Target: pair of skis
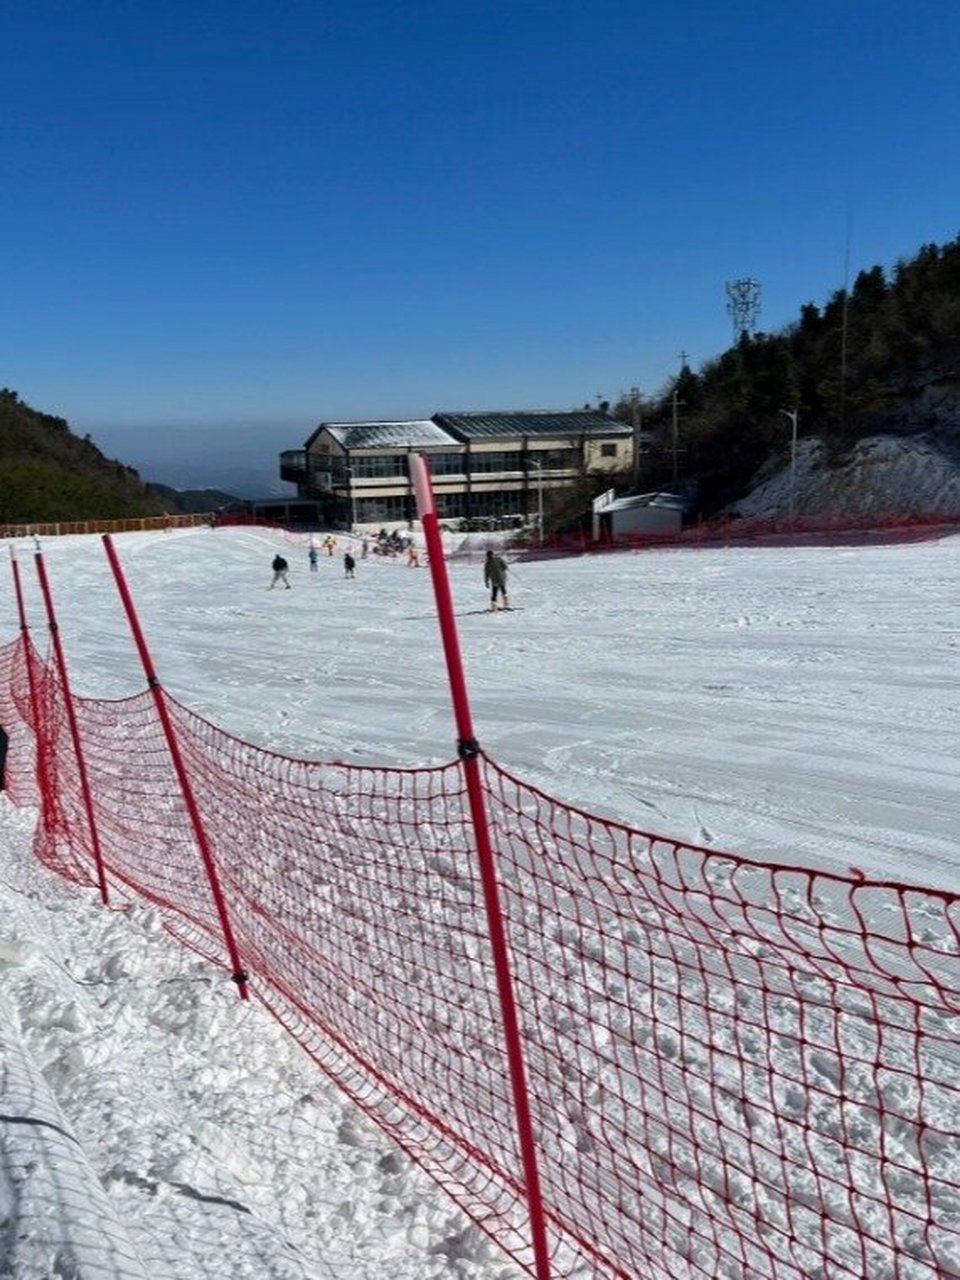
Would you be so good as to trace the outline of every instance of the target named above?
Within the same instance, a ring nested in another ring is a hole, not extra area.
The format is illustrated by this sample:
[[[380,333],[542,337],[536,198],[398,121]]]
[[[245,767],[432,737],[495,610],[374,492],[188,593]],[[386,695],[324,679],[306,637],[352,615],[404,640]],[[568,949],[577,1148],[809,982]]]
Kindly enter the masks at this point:
[[[455,616],[459,618],[473,616],[484,616],[496,612],[506,612],[521,611],[523,606],[515,606],[511,605],[503,609],[492,610],[488,607],[480,609],[458,612]],[[416,615],[407,617],[401,620],[422,620],[436,616],[435,615]]]

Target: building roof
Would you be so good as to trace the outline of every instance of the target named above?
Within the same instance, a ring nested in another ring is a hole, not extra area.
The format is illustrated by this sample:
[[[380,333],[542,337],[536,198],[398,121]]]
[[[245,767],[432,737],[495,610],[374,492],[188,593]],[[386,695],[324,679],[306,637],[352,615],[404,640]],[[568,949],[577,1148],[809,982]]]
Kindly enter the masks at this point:
[[[334,422],[321,422],[304,444],[308,450],[324,430],[346,450],[365,448],[403,448],[454,447],[473,440],[531,438],[631,436],[632,428],[600,410],[571,411],[507,411],[438,413],[426,420]]]
[[[524,436],[528,437],[589,436],[631,436],[632,428],[600,410],[554,411],[531,411],[459,412],[441,412],[434,415],[433,421],[459,439],[468,440],[473,439]]]
[[[623,509],[639,507],[647,507],[683,511],[687,505],[686,501],[682,495],[666,493],[655,493],[619,499],[615,501],[614,506]]]
[[[612,490],[593,501],[593,511],[605,511],[624,510],[636,508],[652,508],[684,511],[687,505],[686,500],[682,495],[659,491],[643,494],[632,494],[619,497],[611,496]]]
[[[352,422],[342,423],[322,423],[308,440],[307,447],[325,430],[345,449],[389,447],[406,448],[422,448],[432,446],[454,447],[460,443],[433,421],[425,420]]]

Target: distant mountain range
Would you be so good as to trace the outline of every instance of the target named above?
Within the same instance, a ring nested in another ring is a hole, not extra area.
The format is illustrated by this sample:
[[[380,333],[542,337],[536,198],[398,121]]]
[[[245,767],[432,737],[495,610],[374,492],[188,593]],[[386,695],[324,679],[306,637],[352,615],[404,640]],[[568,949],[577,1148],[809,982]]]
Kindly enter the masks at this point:
[[[279,479],[279,453],[307,436],[310,429],[303,427],[249,425],[196,427],[178,426],[96,428],[94,440],[104,451],[124,458],[149,482],[180,491],[213,489],[243,498],[295,497],[295,487]]]
[[[162,501],[169,512],[192,513],[203,513],[216,511],[223,507],[233,505],[240,501],[241,495],[229,493],[216,489],[196,489],[180,490],[150,482],[147,488]]]

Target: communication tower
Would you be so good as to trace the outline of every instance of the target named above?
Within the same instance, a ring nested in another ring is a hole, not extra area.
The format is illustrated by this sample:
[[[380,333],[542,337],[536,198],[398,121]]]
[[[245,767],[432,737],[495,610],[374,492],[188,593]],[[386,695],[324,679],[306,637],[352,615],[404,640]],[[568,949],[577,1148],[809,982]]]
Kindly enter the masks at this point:
[[[761,287],[758,280],[751,278],[743,278],[726,282],[727,310],[732,320],[735,346],[745,336],[750,337],[755,329],[761,306]]]

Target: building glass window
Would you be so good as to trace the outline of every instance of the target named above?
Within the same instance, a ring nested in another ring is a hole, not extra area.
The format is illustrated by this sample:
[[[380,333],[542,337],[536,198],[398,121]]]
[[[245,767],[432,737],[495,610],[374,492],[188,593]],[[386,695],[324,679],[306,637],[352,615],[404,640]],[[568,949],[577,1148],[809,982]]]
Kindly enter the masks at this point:
[[[576,470],[580,468],[581,456],[580,451],[575,448],[536,451],[528,455],[528,471],[535,471],[537,462],[544,471],[571,470]]]
[[[459,453],[432,453],[428,455],[432,475],[464,474],[466,469],[466,454]]]
[[[470,513],[472,517],[486,516],[525,515],[526,499],[522,491],[509,491],[499,490],[482,493],[474,493],[470,495]]]
[[[499,452],[490,452],[471,454],[469,461],[470,473],[474,475],[507,472],[520,472],[522,468],[522,454],[520,450]]]
[[[617,446],[613,443],[605,443],[600,446],[600,454],[604,457],[616,457],[617,453]]]
[[[305,456],[306,472],[308,483],[314,482],[323,487],[329,487],[330,481],[330,460],[328,456],[319,456],[308,452]]]
[[[391,478],[406,479],[408,473],[406,453],[385,455],[353,455],[350,459],[348,466],[344,466],[343,471],[344,476],[351,470],[355,478]]]
[[[435,494],[435,501],[438,518],[443,519],[458,519],[467,516],[467,499],[465,493],[456,493],[454,494]]]
[[[410,520],[409,499],[403,495],[369,498],[356,498],[354,502],[354,519],[356,523],[371,524]]]

